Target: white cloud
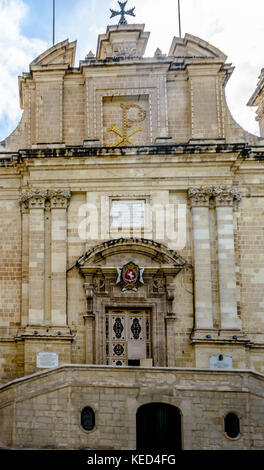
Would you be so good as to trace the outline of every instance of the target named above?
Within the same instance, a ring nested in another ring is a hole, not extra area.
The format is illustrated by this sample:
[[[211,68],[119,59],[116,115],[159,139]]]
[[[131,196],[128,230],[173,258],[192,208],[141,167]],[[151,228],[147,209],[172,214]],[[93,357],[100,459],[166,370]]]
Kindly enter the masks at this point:
[[[22,0],[0,0],[0,94],[0,140],[8,136],[2,134],[1,129],[7,129],[11,131],[16,127],[21,115],[21,111],[19,107],[18,82],[18,75],[27,70],[30,62],[43,51],[47,48],[47,44],[39,39],[29,39],[21,34],[21,22],[26,16],[28,12],[26,5]],[[7,124],[1,127],[1,122]]]
[[[264,65],[263,50],[264,26],[263,20],[264,14],[264,4],[263,0],[211,0],[181,0],[182,34],[189,33],[204,39],[220,49],[228,56],[228,62],[232,62],[236,69],[227,86],[227,100],[234,118],[247,130],[254,133],[259,133],[258,125],[255,119],[255,110],[246,106],[249,99],[254,92],[261,69]],[[147,55],[152,55],[157,47],[161,48],[164,53],[168,53],[173,36],[178,36],[178,0],[143,0],[131,0],[130,4],[136,5],[137,21],[146,23],[146,29],[151,32]]]
[[[246,106],[248,101],[255,89],[260,72],[263,67],[264,5],[263,0],[234,0],[181,0],[182,32],[192,34],[206,40],[223,51],[228,57],[228,62],[232,62],[235,67],[235,71],[227,86],[227,99],[231,112],[238,123],[247,130],[258,135],[259,129],[258,124],[255,119],[255,110]],[[145,23],[147,31],[151,32],[146,54],[148,56],[152,56],[158,46],[164,53],[168,53],[173,37],[178,35],[178,0],[130,0],[126,8],[136,7],[136,18],[128,17],[128,22]],[[78,41],[78,53],[77,60],[83,59],[86,52],[93,47],[94,52],[97,39],[97,33],[105,31],[107,24],[116,24],[117,18],[110,19],[109,8],[119,9],[117,0],[109,0],[107,7],[106,0],[102,1],[101,18],[94,17],[93,9],[88,24],[95,26],[94,31],[93,45],[87,43],[87,29],[79,27],[83,22],[82,17],[87,15],[87,0],[79,0],[77,9],[72,11],[72,23],[71,32]],[[102,26],[103,20],[107,20],[103,28]]]

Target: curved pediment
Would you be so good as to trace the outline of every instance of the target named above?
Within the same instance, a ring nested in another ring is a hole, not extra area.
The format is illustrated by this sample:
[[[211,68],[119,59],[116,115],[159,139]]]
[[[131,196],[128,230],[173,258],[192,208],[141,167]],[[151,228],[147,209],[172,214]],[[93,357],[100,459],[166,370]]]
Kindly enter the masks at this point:
[[[139,238],[119,238],[121,239],[110,240],[102,243],[90,249],[78,259],[76,265],[80,268],[93,265],[100,265],[105,258],[114,257],[117,255],[129,253],[129,255],[143,255],[158,264],[175,266],[182,268],[187,265],[187,261],[175,251],[162,244],[149,239]]]
[[[44,52],[35,59],[30,65],[30,69],[33,70],[37,67],[52,65],[69,65],[70,67],[74,67],[74,63],[75,57],[77,40],[70,43],[68,39],[53,46]]]
[[[169,53],[169,56],[185,58],[199,58],[215,60],[215,59],[219,60],[224,63],[226,61],[227,57],[223,52],[209,43],[195,36],[188,34],[183,38],[174,37]]]

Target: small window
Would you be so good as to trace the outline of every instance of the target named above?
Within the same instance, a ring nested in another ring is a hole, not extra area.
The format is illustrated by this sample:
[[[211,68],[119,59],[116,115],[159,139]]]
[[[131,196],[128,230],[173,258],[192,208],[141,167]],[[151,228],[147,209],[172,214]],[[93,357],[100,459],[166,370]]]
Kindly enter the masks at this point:
[[[228,437],[234,439],[238,437],[240,433],[240,421],[237,415],[233,413],[228,413],[225,418],[225,432]]]
[[[95,414],[92,408],[88,407],[87,407],[83,409],[81,413],[81,425],[85,431],[91,431],[94,429],[95,423]]]

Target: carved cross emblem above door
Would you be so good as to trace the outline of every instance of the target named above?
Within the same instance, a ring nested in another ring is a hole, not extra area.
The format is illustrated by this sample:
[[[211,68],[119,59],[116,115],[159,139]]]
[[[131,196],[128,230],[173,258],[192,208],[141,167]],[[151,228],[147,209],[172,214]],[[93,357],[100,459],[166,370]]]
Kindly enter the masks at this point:
[[[121,268],[117,268],[118,274],[117,284],[120,284],[123,292],[130,290],[137,291],[139,286],[143,284],[144,284],[143,278],[144,268],[139,268],[139,266],[132,262],[129,262]]]

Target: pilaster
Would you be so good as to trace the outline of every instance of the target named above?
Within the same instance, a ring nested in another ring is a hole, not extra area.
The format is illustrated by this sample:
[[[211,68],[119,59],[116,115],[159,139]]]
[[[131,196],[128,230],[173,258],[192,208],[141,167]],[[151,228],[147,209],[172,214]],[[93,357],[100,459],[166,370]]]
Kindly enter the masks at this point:
[[[67,307],[66,282],[67,260],[67,209],[71,195],[71,191],[50,191],[49,193],[51,206],[51,283],[51,321],[52,325],[62,326],[67,324],[66,311]]]
[[[44,219],[45,203],[47,195],[47,191],[36,191],[27,193],[27,202],[29,210],[29,294],[28,317],[28,321],[29,325],[42,325],[44,322],[44,293],[45,271],[44,263],[45,251],[45,242]]]
[[[211,188],[190,188],[188,194],[192,210],[193,232],[194,260],[195,295],[195,329],[213,329],[212,287],[211,266],[210,232],[209,227],[209,201],[211,194]]]
[[[238,316],[237,309],[236,273],[235,260],[234,233],[233,207],[237,202],[241,200],[241,196],[239,192],[234,189],[228,188],[220,188],[214,188],[213,194],[215,198],[217,226],[218,252],[219,287],[221,324],[221,328],[234,330],[241,329],[241,321]]]
[[[22,214],[23,271],[22,317],[21,326],[29,325],[66,326],[67,322],[66,314],[67,308],[66,280],[67,262],[67,209],[72,192],[59,190],[50,191],[46,190],[32,190],[23,192],[20,199]]]

